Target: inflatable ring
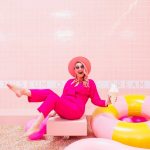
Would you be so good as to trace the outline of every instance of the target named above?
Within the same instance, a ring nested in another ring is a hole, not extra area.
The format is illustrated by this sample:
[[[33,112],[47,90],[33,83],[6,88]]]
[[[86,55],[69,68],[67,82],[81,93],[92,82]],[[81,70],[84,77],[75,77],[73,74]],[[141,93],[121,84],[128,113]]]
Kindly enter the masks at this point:
[[[65,148],[64,150],[110,150],[108,149],[115,150],[149,150],[147,149],[133,147],[126,145],[123,144],[109,139],[99,138],[85,138],[87,139],[82,139],[72,143]]]
[[[150,96],[138,95],[129,95],[122,97],[118,97],[118,98],[117,102],[113,105],[109,105],[108,107],[98,107],[94,112],[92,116],[92,120],[91,125],[93,131],[96,137],[108,138],[128,145],[137,147],[146,148],[150,148],[150,100]],[[132,122],[127,122],[120,120],[119,119],[124,116],[138,116],[145,117],[148,121],[136,123]]]

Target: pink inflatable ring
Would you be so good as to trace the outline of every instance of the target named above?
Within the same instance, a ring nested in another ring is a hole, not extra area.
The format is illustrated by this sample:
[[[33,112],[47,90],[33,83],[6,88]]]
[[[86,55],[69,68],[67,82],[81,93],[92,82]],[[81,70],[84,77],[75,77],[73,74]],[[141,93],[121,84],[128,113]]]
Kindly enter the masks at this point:
[[[113,105],[109,105],[109,107],[100,107],[95,110],[92,116],[92,121],[91,125],[94,133],[96,137],[108,138],[129,145],[137,147],[146,148],[150,148],[150,120],[149,122],[150,116],[150,96],[138,95],[129,95],[122,97],[118,97],[118,98],[117,102]],[[136,116],[136,121],[138,117],[138,116],[141,117],[143,121],[145,117],[145,122],[139,122],[137,121],[134,122],[130,121],[126,122],[118,119],[125,117],[123,116]]]

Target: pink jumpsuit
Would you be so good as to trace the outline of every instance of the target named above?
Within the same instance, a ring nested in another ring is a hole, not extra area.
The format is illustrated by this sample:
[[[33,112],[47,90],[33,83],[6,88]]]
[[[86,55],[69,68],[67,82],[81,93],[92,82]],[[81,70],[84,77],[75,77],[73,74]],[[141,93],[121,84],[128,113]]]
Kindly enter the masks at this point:
[[[90,97],[92,102],[92,103],[98,106],[106,107],[105,106],[105,100],[101,100],[101,99],[97,91],[96,85],[95,84],[93,80],[89,79],[89,87],[84,87],[82,83],[79,83],[76,87],[74,84],[70,84],[72,83],[74,79],[71,79],[67,81],[64,87],[62,95],[60,97],[51,90],[49,89],[30,89],[31,91],[31,96],[27,98],[29,102],[43,102],[38,109],[39,112],[43,113],[44,117],[45,117],[53,110],[55,110],[58,115],[63,118],[72,120],[81,118],[85,111],[85,105]]]

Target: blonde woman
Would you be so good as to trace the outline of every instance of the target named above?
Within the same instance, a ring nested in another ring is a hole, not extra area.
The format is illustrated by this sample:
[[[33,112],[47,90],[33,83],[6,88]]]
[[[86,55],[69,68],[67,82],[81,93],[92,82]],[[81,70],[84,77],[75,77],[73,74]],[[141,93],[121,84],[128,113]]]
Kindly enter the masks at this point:
[[[42,130],[43,126],[41,126],[41,124],[51,111],[54,110],[59,116],[63,118],[72,120],[81,118],[85,111],[85,106],[89,98],[91,98],[92,103],[98,106],[102,106],[103,107],[107,106],[110,102],[111,101],[102,100],[99,95],[94,81],[92,79],[88,79],[88,74],[89,74],[91,70],[91,66],[90,62],[87,58],[83,57],[79,56],[81,57],[76,57],[72,59],[69,63],[68,68],[69,72],[73,77],[74,78],[68,80],[65,85],[61,96],[59,96],[51,90],[49,89],[27,89],[21,88],[11,84],[7,84],[7,85],[19,98],[23,95],[27,96],[29,102],[43,102],[38,109],[39,113],[39,115],[35,121],[27,131],[25,136],[31,137],[35,137],[43,134]]]

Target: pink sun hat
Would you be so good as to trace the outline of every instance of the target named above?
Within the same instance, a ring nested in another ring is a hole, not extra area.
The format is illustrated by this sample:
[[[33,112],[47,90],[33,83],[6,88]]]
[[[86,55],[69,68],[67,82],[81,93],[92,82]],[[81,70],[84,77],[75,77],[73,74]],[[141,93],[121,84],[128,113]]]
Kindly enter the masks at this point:
[[[91,70],[91,65],[90,61],[86,58],[81,56],[79,56],[74,58],[69,62],[68,69],[69,73],[73,76],[75,77],[75,73],[74,69],[75,65],[77,62],[81,62],[85,67],[87,72],[87,74],[89,74]]]

